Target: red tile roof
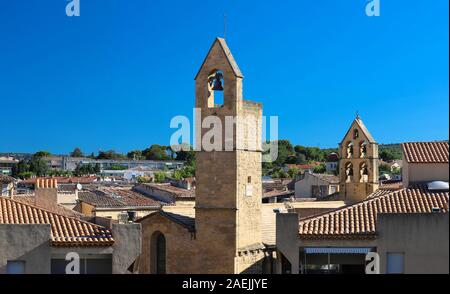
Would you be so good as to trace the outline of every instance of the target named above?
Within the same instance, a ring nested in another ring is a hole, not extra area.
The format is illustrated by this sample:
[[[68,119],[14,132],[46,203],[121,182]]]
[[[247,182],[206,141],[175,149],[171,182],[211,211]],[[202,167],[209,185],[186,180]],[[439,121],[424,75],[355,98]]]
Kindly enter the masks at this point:
[[[358,203],[330,212],[324,214],[301,220],[299,223],[299,233],[301,238],[306,239],[355,238],[375,238],[376,234],[376,227],[377,215],[381,213],[431,213],[433,208],[440,208],[442,212],[448,212],[449,192],[432,192],[421,186],[416,186],[376,197],[370,198]]]
[[[49,211],[30,205],[4,197],[0,197],[0,224],[51,224],[51,241],[52,246],[74,246],[78,247],[93,246],[98,246],[103,247],[113,245],[114,240],[110,231],[103,227],[87,222],[75,218],[69,217]]]
[[[12,177],[0,174],[0,183],[4,184],[8,184],[14,182],[14,178],[12,178]]]
[[[449,142],[411,142],[409,143],[403,143],[402,146],[404,155],[407,162],[412,163],[449,163]]]

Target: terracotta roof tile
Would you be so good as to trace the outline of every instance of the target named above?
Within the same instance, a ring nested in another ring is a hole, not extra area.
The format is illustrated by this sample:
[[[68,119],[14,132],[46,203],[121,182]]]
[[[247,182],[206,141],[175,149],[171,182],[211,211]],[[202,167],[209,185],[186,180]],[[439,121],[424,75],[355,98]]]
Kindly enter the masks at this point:
[[[411,142],[409,143],[403,143],[402,146],[403,151],[406,161],[410,163],[449,163],[449,142]]]
[[[111,232],[107,229],[103,227],[77,219],[58,214],[50,211],[4,197],[0,197],[0,224],[51,224],[51,244],[54,246],[75,246],[79,247],[84,246],[111,246],[114,242]]]
[[[27,194],[29,195],[15,195],[11,198],[14,200],[25,204],[34,206],[47,210],[51,211],[58,214],[62,215],[79,219],[81,219],[85,217],[82,213],[69,209],[68,209],[61,205],[56,203],[46,202],[41,203],[38,205],[36,205],[35,195],[31,195]]]
[[[105,208],[109,207],[113,208],[126,207],[151,207],[160,208],[161,204],[157,201],[133,191],[129,188],[100,188],[87,191],[80,191],[78,194],[79,199],[84,202],[88,203],[94,206],[99,207]]]
[[[299,223],[299,233],[301,237],[305,239],[332,238],[348,238],[375,237],[376,231],[376,222],[378,213],[431,213],[433,208],[438,207],[444,212],[448,212],[448,208],[449,192],[434,192],[428,191],[424,186],[418,186],[391,192],[383,195],[370,198],[358,203],[330,212],[324,214],[301,220]]]

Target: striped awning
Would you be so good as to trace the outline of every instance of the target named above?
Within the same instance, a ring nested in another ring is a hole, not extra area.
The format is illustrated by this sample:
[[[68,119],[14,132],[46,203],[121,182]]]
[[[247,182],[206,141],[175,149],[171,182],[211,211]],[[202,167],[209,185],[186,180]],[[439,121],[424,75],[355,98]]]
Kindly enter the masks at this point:
[[[366,254],[369,252],[371,252],[371,248],[348,247],[310,247],[304,249],[306,254]]]

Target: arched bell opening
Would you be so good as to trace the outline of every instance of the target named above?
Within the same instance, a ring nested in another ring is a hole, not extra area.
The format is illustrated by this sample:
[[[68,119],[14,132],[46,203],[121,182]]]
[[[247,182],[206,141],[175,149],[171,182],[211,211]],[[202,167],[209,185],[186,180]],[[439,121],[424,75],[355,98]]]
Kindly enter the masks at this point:
[[[345,168],[346,182],[348,183],[353,181],[353,175],[354,177],[353,168],[353,164],[350,162],[349,162],[345,164]]]
[[[224,92],[225,86],[224,75],[222,71],[220,70],[216,70],[212,71],[208,78],[208,85],[207,85],[209,93],[208,102],[208,106],[209,108],[220,107],[224,105]]]
[[[353,142],[352,143],[351,141],[346,144],[346,158],[352,158],[354,153]]]
[[[363,163],[360,164],[360,182],[363,183],[367,183],[369,179],[369,173],[368,169],[367,164],[363,162]]]
[[[360,155],[360,158],[366,158],[367,156],[367,143],[365,140],[361,142],[359,147],[360,153],[359,151]]]

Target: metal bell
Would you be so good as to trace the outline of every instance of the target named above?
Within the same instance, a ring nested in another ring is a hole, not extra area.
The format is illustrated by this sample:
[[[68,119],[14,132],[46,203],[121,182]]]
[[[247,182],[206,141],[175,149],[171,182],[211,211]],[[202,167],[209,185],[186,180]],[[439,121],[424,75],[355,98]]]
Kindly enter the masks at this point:
[[[224,90],[222,84],[223,75],[219,72],[215,72],[217,73],[212,77],[210,82],[212,82],[212,90],[217,91],[222,91]]]

